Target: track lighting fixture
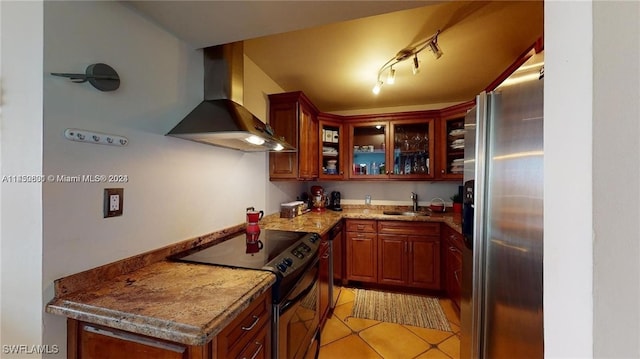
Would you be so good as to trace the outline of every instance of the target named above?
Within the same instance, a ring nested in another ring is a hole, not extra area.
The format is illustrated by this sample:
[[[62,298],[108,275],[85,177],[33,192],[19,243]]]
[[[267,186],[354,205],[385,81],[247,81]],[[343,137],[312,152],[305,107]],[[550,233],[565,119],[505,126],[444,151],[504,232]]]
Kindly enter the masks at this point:
[[[419,71],[419,64],[418,53],[427,48],[429,48],[433,53],[436,59],[439,59],[443,54],[443,53],[438,44],[438,36],[441,31],[439,29],[434,35],[412,47],[406,48],[401,50],[378,70],[377,81],[372,90],[374,94],[378,95],[384,83],[381,78],[388,69],[387,84],[395,84],[395,75],[396,71],[393,67],[400,62],[413,58],[413,64],[412,69],[415,76]]]

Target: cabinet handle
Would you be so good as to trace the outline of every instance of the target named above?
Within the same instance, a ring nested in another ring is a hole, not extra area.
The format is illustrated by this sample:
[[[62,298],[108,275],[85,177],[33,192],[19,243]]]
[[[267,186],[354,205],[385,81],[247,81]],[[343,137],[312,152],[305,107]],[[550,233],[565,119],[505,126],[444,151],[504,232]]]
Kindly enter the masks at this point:
[[[254,353],[251,357],[250,359],[255,359],[262,349],[263,345],[261,342],[256,341],[255,343],[258,347]],[[246,359],[246,357],[243,357],[243,359]]]
[[[253,329],[258,322],[260,318],[257,316],[253,315],[253,319],[254,319],[253,323],[248,327],[242,326],[241,329],[245,331],[249,331]]]
[[[357,225],[357,229],[360,230],[362,230],[366,227],[363,225]]]
[[[460,250],[459,251],[456,247],[450,246],[449,249],[450,251],[455,252],[461,253]]]
[[[457,270],[453,272],[455,278],[457,283],[460,284],[461,282],[458,276],[458,274],[460,271],[461,270]]]
[[[330,254],[330,252],[328,252],[322,256],[321,259],[325,259],[329,258]]]
[[[442,168],[441,173],[444,174],[445,172],[444,168],[443,170]]]

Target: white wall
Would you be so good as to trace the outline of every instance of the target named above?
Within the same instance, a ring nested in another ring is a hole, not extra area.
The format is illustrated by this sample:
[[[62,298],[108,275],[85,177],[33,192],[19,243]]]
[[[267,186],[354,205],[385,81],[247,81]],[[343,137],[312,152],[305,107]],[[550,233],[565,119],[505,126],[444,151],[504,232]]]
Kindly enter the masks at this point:
[[[594,259],[594,358],[640,358],[640,241],[640,125],[640,3],[636,1],[615,1],[603,2],[595,1],[593,5],[593,55],[594,78],[593,91],[593,193]]]
[[[346,181],[334,182],[326,181],[317,183],[324,187],[326,192],[337,191],[341,191],[342,204],[364,204],[365,196],[370,194],[373,205],[411,205],[412,202],[410,198],[411,192],[415,192],[418,196],[419,206],[427,206],[433,198],[440,198],[447,202],[451,202],[450,197],[458,192],[458,187],[462,182],[441,182],[419,181],[394,181],[386,182],[366,181],[350,182]]]
[[[0,166],[2,176],[21,175],[39,175],[42,170],[42,79],[43,7],[42,1],[19,2],[1,1],[0,6],[0,32],[2,36],[0,55],[1,94],[0,103]],[[1,183],[0,224],[0,290],[2,294],[0,305],[0,344],[2,348],[0,356],[4,354],[5,345],[37,345],[42,343],[42,199],[42,186],[38,183],[15,183],[8,180]],[[24,350],[19,354],[14,353],[4,356],[14,358],[39,357],[39,355],[28,355]]]
[[[243,222],[245,207],[265,208],[267,196],[267,157],[265,153],[248,153],[209,146],[164,135],[201,101],[203,71],[201,51],[195,50],[121,4],[114,2],[46,2],[44,8],[44,173],[48,175],[125,174],[129,182],[120,184],[71,183],[46,183],[43,190],[44,243],[43,276],[45,303],[53,296],[53,280],[74,273]],[[117,70],[122,80],[120,88],[113,92],[100,92],[88,84],[75,84],[66,79],[47,75],[51,72],[83,72],[86,66],[96,62],[105,62]],[[78,128],[127,136],[130,142],[125,148],[73,142],[64,139],[62,135],[65,128]],[[103,188],[124,187],[124,216],[104,219],[102,215]],[[65,318],[45,314],[44,342],[62,345],[65,341]],[[259,116],[266,114],[265,104],[245,93],[245,105]],[[265,83],[263,79],[250,84],[255,87]],[[274,91],[272,84],[268,84],[268,91]]]
[[[545,55],[544,134],[545,140],[544,172],[545,176],[544,197],[544,302],[545,358],[589,358],[593,356],[592,283],[592,76],[592,1],[569,2],[557,1],[545,1]]]

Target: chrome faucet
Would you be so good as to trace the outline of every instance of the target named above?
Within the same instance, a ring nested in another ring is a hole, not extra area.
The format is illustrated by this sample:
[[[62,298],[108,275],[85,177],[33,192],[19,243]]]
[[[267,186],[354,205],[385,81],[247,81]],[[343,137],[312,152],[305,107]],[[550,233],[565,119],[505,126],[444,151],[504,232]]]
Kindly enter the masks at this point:
[[[412,202],[413,212],[417,212],[418,210],[418,196],[415,192],[411,192],[411,198]]]

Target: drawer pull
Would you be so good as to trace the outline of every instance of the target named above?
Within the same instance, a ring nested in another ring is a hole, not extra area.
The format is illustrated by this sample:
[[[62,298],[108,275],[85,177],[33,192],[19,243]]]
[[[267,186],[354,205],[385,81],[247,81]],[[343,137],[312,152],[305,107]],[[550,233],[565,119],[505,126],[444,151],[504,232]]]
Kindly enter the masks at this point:
[[[357,225],[357,229],[360,230],[364,230],[365,228],[365,226],[363,225]]]
[[[253,319],[254,319],[253,323],[248,327],[242,326],[241,329],[245,331],[249,331],[253,329],[256,325],[258,322],[260,318],[257,316],[253,315]]]
[[[256,341],[255,343],[258,347],[254,353],[251,357],[250,359],[255,359],[262,349],[263,345],[261,342]],[[243,357],[243,359],[246,359],[246,357]]]

